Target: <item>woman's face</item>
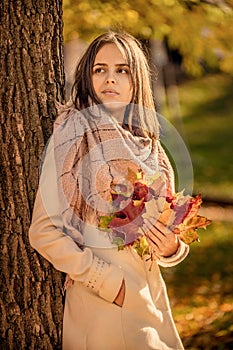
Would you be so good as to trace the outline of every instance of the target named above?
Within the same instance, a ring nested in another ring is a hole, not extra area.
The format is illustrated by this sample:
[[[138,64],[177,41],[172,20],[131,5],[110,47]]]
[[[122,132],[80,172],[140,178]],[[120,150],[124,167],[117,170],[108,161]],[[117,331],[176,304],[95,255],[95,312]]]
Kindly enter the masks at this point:
[[[116,45],[112,43],[104,45],[98,52],[95,58],[92,74],[92,81],[94,90],[98,98],[112,114],[118,118],[121,114],[121,121],[122,121],[124,112],[126,105],[130,103],[132,98],[132,84],[131,77],[130,68],[126,60]]]

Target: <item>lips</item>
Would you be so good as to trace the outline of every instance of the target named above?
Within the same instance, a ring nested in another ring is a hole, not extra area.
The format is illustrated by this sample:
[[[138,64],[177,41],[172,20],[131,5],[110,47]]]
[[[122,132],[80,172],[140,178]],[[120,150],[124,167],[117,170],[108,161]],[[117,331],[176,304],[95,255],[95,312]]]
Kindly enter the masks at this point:
[[[112,89],[106,89],[102,91],[102,94],[113,96],[118,96],[119,94],[116,90]]]

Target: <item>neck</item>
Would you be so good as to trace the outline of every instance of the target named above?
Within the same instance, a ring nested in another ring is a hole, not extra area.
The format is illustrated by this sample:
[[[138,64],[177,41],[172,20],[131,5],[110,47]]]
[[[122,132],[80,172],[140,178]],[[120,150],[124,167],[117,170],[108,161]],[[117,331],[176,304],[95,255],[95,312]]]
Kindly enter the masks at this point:
[[[124,117],[125,113],[126,105],[125,103],[117,102],[110,102],[112,103],[108,103],[104,104],[104,106],[105,110],[109,113],[116,119],[119,124],[123,124]]]
[[[112,118],[113,116],[120,125],[124,124],[123,123],[124,117],[124,111],[116,111],[118,112],[114,111],[115,112],[111,111],[110,111]]]

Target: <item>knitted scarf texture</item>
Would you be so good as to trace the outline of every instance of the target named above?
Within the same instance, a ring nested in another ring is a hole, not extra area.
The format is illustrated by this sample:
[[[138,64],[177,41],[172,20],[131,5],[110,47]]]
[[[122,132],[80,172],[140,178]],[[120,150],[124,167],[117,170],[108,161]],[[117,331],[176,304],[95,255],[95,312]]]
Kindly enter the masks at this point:
[[[135,136],[119,124],[116,119],[98,106],[95,106],[84,111],[79,111],[73,108],[61,108],[59,115],[54,125],[53,137],[54,141],[54,154],[56,167],[59,198],[61,206],[61,212],[65,233],[81,246],[85,245],[83,237],[83,225],[86,223],[96,228],[98,227],[98,217],[114,210],[111,200],[111,185],[123,182],[129,170],[136,172],[140,169],[147,175],[153,175],[157,170],[165,175],[168,187],[173,188],[174,175],[171,165],[159,141],[144,137]]]

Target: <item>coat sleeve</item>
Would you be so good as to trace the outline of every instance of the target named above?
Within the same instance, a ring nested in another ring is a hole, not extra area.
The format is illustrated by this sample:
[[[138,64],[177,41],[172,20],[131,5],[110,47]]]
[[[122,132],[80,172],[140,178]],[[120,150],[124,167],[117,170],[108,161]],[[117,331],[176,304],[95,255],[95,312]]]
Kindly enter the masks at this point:
[[[170,162],[165,152],[160,143],[159,141],[158,143],[158,160],[160,168],[162,169],[166,176],[168,187],[172,190],[170,191],[175,192],[174,172]],[[161,266],[166,267],[170,267],[174,266],[178,264],[185,259],[189,252],[189,246],[182,241],[180,239],[180,244],[178,249],[176,253],[173,255],[169,257],[160,257],[160,260],[158,260],[158,264]]]
[[[173,255],[169,257],[161,257],[159,258],[161,259],[157,260],[158,265],[162,266],[163,267],[171,267],[176,265],[183,261],[187,256],[189,252],[189,246],[182,241],[180,239],[180,244],[178,249],[176,253]]]
[[[68,274],[74,280],[80,282],[102,298],[110,302],[113,302],[119,291],[123,278],[123,271],[118,267],[108,263],[93,254],[90,248],[86,248],[82,251],[73,240],[68,235],[64,233],[59,201],[57,181],[56,180],[56,166],[54,158],[53,143],[50,140],[44,161],[46,165],[46,174],[42,172],[40,182],[43,181],[43,186],[39,186],[35,202],[34,207],[31,225],[29,231],[29,238],[31,246],[35,249],[57,269]]]

